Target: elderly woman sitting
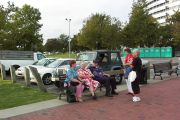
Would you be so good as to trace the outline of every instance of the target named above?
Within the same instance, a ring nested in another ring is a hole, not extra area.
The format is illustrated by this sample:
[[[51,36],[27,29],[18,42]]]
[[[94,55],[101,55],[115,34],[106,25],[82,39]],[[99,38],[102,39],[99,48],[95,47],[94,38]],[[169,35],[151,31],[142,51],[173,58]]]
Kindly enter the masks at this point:
[[[80,80],[77,73],[76,68],[76,61],[74,60],[72,60],[68,63],[70,64],[70,68],[67,72],[66,76],[67,76],[65,80],[66,85],[67,84],[70,84],[74,86],[76,86],[76,94],[75,92],[76,97],[76,101],[80,102],[84,101],[82,99],[82,93],[84,89],[83,81]]]
[[[82,62],[81,65],[81,67],[77,72],[80,79],[85,82],[85,87],[86,85],[87,89],[88,87],[92,95],[93,99],[97,99],[96,94],[95,96],[95,92],[99,84],[99,82],[92,79],[93,76],[94,78],[94,76],[88,68],[87,70],[87,67],[88,63],[86,62]]]

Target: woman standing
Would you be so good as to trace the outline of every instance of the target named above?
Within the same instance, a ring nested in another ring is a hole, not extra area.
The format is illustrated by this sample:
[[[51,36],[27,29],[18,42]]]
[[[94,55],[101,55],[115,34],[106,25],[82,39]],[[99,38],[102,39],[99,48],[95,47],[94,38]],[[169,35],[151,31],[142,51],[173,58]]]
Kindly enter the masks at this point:
[[[126,81],[128,88],[128,93],[126,94],[131,94],[131,90],[129,89],[130,87],[129,88],[130,84],[128,80],[127,81],[129,73],[132,71],[131,65],[134,57],[133,56],[131,53],[131,52],[130,48],[125,48],[124,51],[126,51],[126,55],[124,63],[125,67],[124,65],[125,69],[125,72],[124,77]]]
[[[81,64],[81,68],[77,71],[78,75],[82,81],[85,81],[85,84],[87,88],[89,88],[90,91],[92,95],[93,99],[97,99],[96,94],[95,96],[95,92],[99,84],[99,82],[92,79],[93,76],[94,78],[94,76],[88,68],[87,70],[87,67],[88,63],[86,62],[84,62]]]
[[[126,64],[124,64],[125,66],[125,79],[127,79],[129,74],[129,70],[131,69],[132,70],[130,66],[132,62],[134,57],[133,56],[131,53],[131,50],[129,48],[125,48],[124,52],[125,51],[126,51],[126,55],[124,63]]]
[[[70,84],[74,86],[76,86],[76,91],[75,95],[76,97],[76,101],[80,102],[84,101],[82,99],[82,93],[84,89],[84,85],[81,83],[83,83],[78,77],[78,75],[76,69],[76,61],[74,60],[72,60],[69,62],[70,68],[67,72],[66,76],[65,83]]]

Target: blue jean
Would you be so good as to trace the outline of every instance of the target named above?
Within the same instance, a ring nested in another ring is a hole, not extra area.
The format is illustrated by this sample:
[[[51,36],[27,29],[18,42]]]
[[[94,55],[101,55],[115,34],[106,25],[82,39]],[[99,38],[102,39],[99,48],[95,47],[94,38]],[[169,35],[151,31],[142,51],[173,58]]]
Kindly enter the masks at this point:
[[[133,70],[132,69],[131,67],[126,67],[125,70],[124,78],[127,79],[128,79],[128,77],[129,73]]]

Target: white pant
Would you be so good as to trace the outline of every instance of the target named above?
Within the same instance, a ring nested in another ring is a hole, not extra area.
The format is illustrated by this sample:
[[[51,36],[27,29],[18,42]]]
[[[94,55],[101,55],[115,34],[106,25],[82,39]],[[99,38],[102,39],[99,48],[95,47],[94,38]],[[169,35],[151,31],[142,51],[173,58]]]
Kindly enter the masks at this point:
[[[133,93],[134,93],[132,87],[131,82],[130,81],[126,79],[126,83],[128,88],[128,92]]]

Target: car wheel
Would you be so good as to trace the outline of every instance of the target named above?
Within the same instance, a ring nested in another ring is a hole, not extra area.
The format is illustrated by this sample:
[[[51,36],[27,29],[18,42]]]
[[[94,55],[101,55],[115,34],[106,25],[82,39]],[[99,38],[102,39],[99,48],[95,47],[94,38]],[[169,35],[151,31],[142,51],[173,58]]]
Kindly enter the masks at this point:
[[[42,79],[42,80],[45,85],[49,85],[52,84],[52,79],[51,81],[52,75],[50,74],[45,74]]]
[[[119,74],[118,75],[114,75],[114,79],[116,80],[117,84],[121,84],[122,82],[123,76]]]

